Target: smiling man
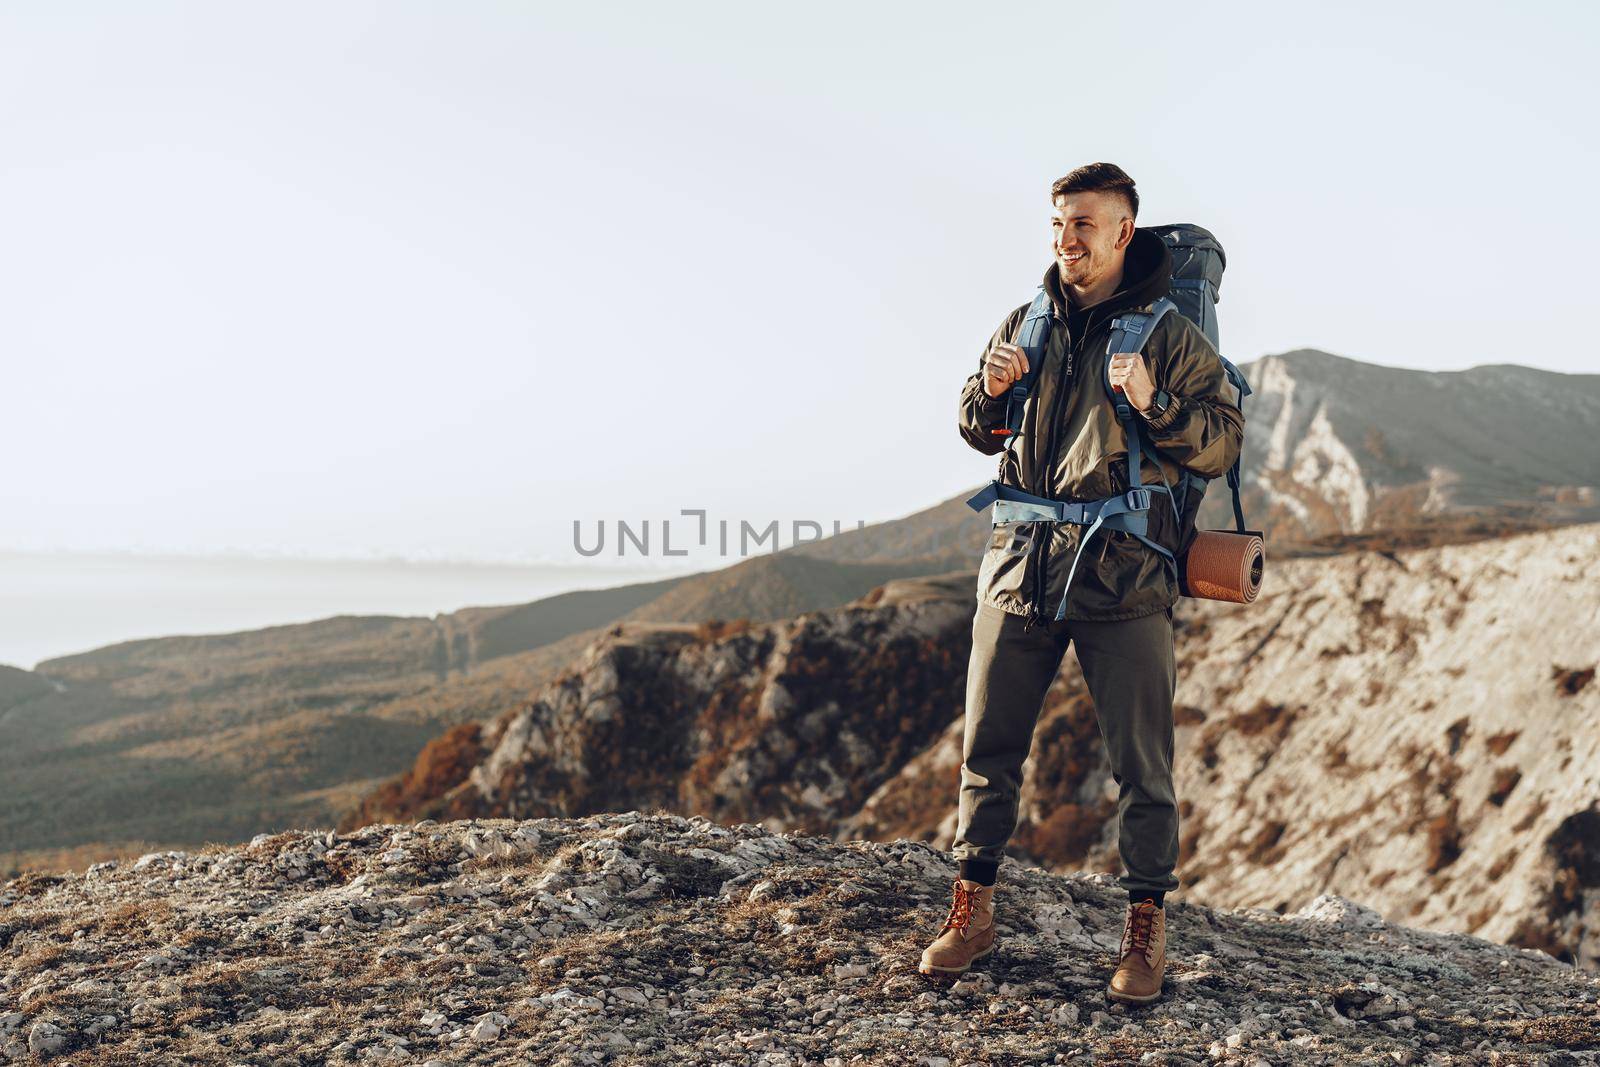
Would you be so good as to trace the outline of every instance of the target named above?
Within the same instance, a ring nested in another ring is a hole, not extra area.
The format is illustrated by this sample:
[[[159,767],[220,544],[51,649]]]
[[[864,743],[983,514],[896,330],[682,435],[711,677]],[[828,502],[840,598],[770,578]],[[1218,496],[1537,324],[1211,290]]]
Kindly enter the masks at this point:
[[[1177,889],[1178,815],[1172,777],[1175,670],[1171,614],[1180,590],[1175,564],[1128,532],[1102,527],[1077,556],[1088,526],[1075,521],[997,522],[980,568],[967,689],[957,828],[952,852],[960,864],[950,913],[920,962],[924,974],[959,974],[995,947],[994,896],[998,867],[1016,823],[1021,776],[1043,700],[1071,643],[1096,710],[1119,795],[1118,840],[1129,904],[1108,997],[1141,1004],[1159,997],[1165,965],[1165,893]],[[1149,444],[1141,453],[1140,480],[1144,485],[1177,485],[1182,467],[1208,478],[1225,474],[1240,453],[1244,423],[1216,351],[1199,328],[1179,313],[1162,316],[1139,354],[1107,356],[1113,321],[1120,312],[1147,311],[1169,292],[1172,254],[1156,231],[1135,226],[1139,198],[1133,180],[1115,164],[1097,163],[1077,169],[1052,184],[1052,262],[1043,279],[1052,309],[1049,341],[1016,438],[1005,436],[1008,392],[1032,367],[1015,341],[1030,304],[1013,309],[995,332],[961,394],[959,430],[969,445],[988,455],[1003,452],[999,480],[1005,486],[1054,501],[1091,502],[1126,493],[1129,446],[1104,383],[1119,388],[1138,412]],[[1181,555],[1179,526],[1169,494],[1151,491],[1147,537]]]

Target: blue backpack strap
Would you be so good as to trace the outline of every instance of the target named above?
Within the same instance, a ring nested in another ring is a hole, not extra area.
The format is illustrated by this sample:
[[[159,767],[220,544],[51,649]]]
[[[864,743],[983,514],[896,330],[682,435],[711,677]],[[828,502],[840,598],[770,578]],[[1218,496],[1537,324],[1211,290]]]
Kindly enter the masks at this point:
[[[1033,390],[1043,365],[1052,322],[1053,306],[1047,289],[1041,284],[1020,326],[1014,343],[1023,350],[1027,358],[1028,370],[1011,388],[1007,395],[1007,406],[1004,429],[997,429],[992,433],[1006,437],[1007,448],[1021,433],[1026,400]]]
[[[1241,405],[1244,397],[1252,394],[1253,390],[1242,373],[1231,361],[1219,354],[1219,358],[1223,365],[1227,377],[1239,392]]]
[[[1108,344],[1104,388],[1124,429],[1127,446],[1128,484],[1131,489],[1142,487],[1141,472],[1142,432],[1127,396],[1112,386],[1109,376],[1111,355],[1140,352],[1160,321],[1167,313],[1176,309],[1176,305],[1165,296],[1155,301],[1150,312],[1128,312],[1113,320],[1113,328]],[[1171,496],[1170,487],[1163,485],[1162,489]]]
[[[1001,483],[997,480],[992,480],[977,493],[966,500],[966,505],[976,511],[982,511],[997,499]]]

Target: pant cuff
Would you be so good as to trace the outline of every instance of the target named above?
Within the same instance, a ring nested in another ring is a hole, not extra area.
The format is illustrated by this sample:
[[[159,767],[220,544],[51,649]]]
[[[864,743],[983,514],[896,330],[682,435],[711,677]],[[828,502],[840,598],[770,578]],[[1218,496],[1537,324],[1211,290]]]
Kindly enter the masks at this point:
[[[1164,883],[1158,883],[1149,881],[1137,882],[1124,878],[1118,880],[1119,886],[1128,893],[1169,894],[1177,891],[1178,885],[1175,879]]]

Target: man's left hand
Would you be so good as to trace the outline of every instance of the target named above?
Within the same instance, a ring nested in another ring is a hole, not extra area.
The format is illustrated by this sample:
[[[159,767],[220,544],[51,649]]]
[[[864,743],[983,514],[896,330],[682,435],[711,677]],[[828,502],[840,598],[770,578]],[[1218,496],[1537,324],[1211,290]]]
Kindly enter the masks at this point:
[[[1113,386],[1120,386],[1135,409],[1141,411],[1147,408],[1153,403],[1156,387],[1149,375],[1141,354],[1137,353],[1112,354],[1108,378]]]

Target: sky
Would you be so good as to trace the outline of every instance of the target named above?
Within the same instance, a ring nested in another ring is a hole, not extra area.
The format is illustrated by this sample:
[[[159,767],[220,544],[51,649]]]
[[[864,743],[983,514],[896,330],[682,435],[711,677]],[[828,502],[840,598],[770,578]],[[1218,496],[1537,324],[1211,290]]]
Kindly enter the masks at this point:
[[[1215,232],[1229,256],[1219,307],[1223,352],[1237,363],[1306,346],[1385,365],[1446,371],[1502,361],[1575,373],[1596,371],[1593,332],[1566,328],[1594,300],[1597,224],[1586,197],[1600,182],[1594,4],[1266,4],[594,3],[12,3],[0,6],[0,356],[7,396],[0,431],[0,550],[663,564],[662,521],[680,549],[704,510],[710,531],[810,521],[824,529],[904,516],[983,483],[994,467],[955,434],[956,396],[999,320],[1030,297],[1048,263],[1049,183],[1082,162],[1117,162],[1139,182],[1142,224],[1193,221]],[[649,550],[619,553],[617,523],[654,527]]]

